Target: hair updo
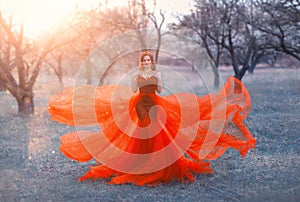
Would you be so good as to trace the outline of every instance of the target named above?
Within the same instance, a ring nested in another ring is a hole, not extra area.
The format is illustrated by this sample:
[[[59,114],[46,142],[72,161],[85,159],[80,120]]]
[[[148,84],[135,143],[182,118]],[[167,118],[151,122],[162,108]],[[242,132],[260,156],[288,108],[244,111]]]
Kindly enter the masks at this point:
[[[142,52],[141,53],[139,59],[139,68],[140,70],[144,70],[144,68],[142,64],[143,64],[143,61],[145,56],[149,56],[151,60],[152,66],[151,64],[151,69],[152,71],[156,71],[156,66],[154,61],[154,57],[152,53],[148,51],[144,51]]]

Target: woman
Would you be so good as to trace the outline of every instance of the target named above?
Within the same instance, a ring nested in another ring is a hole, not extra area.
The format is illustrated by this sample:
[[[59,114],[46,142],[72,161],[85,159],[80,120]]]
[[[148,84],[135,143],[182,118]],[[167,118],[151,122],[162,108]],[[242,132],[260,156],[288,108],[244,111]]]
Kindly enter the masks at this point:
[[[194,174],[201,173],[212,173],[208,160],[213,160],[219,157],[229,148],[234,148],[239,151],[241,155],[245,156],[248,150],[255,147],[255,140],[246,126],[243,122],[250,110],[250,97],[246,89],[241,82],[230,76],[220,92],[199,97],[194,94],[183,92],[161,97],[156,94],[162,92],[162,84],[161,73],[157,71],[152,52],[141,52],[139,68],[132,79],[131,89],[125,86],[117,85],[109,85],[98,87],[85,85],[72,89],[67,89],[52,97],[49,102],[49,110],[52,120],[71,125],[80,126],[84,125],[99,124],[102,130],[100,132],[78,131],[63,135],[60,139],[62,143],[60,149],[67,157],[82,162],[89,161],[94,158],[99,164],[92,167],[80,180],[91,178],[97,178],[108,179],[111,184],[133,183],[137,185],[154,184],[169,182],[175,179],[182,181],[194,181]]]

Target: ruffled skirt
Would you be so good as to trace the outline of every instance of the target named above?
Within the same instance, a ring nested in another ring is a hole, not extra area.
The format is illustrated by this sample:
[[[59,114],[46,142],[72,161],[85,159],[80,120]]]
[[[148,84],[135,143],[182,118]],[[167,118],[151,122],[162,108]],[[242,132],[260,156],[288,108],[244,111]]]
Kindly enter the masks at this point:
[[[51,119],[68,125],[79,126],[97,125],[102,129],[97,132],[78,130],[60,137],[61,144],[60,151],[70,158],[80,162],[85,162],[95,159],[98,165],[91,166],[89,171],[79,179],[97,178],[108,179],[111,184],[133,183],[137,185],[156,184],[167,182],[177,179],[183,182],[188,181],[194,181],[195,174],[204,173],[213,173],[208,160],[213,160],[223,155],[228,148],[234,148],[244,157],[248,150],[255,147],[256,142],[244,122],[250,110],[251,100],[248,92],[242,82],[230,76],[227,81],[217,94],[208,94],[202,97],[189,93],[178,93],[167,96],[160,96],[153,94],[132,93],[129,87],[118,85],[110,85],[98,87],[87,85],[66,89],[50,98],[48,110],[51,115]]]

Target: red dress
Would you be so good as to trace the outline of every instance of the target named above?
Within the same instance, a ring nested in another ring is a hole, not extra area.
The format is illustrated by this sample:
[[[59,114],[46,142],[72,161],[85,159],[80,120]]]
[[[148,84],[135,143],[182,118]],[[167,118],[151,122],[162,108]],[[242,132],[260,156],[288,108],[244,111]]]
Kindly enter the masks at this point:
[[[153,76],[147,79],[138,75],[137,84],[139,89],[138,93],[133,93],[129,87],[120,85],[109,85],[98,87],[87,85],[66,89],[50,98],[48,111],[51,115],[51,119],[62,123],[79,127],[89,125],[99,125],[101,129],[99,132],[83,131],[78,130],[60,137],[61,143],[60,151],[68,157],[83,163],[95,158],[98,165],[91,166],[89,171],[79,179],[98,178],[109,179],[109,183],[115,184],[132,183],[139,185],[149,184],[153,185],[171,181],[175,179],[182,181],[194,181],[194,175],[200,173],[213,173],[208,160],[213,160],[219,157],[229,148],[233,148],[239,151],[241,155],[245,156],[248,150],[255,147],[256,142],[247,127],[243,122],[250,110],[251,101],[247,90],[242,83],[233,77],[229,77],[222,89],[217,94],[208,94],[202,97],[189,93],[178,93],[166,96],[156,96],[157,78]]]

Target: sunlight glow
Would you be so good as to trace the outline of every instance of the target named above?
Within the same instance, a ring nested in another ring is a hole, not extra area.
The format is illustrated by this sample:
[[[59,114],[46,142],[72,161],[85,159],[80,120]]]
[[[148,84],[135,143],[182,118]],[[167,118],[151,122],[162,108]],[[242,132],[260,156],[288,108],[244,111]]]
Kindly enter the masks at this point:
[[[77,7],[81,9],[85,9],[89,8],[94,7],[100,4],[104,5],[109,8],[120,6],[126,6],[129,2],[125,0],[60,0],[1,0],[0,5],[0,11],[4,17],[12,16],[13,22],[16,24],[24,23],[24,32],[26,36],[34,38],[44,34],[52,31],[56,28],[65,20],[68,15],[71,15],[72,11]],[[182,13],[187,12],[191,4],[190,5],[191,0],[178,0],[173,2],[162,0],[156,0],[157,5],[157,9],[162,9],[162,11],[166,11],[169,16],[173,13],[179,12]],[[146,6],[152,7],[150,6],[153,5],[153,0],[146,0]]]
[[[46,32],[50,32],[58,26],[75,8],[77,6],[81,8],[88,7],[98,1],[86,0],[25,0],[2,0],[0,4],[1,11],[3,14],[3,16],[13,16],[13,22],[18,24],[23,22],[24,26],[24,34],[30,37],[35,37],[42,34]]]

